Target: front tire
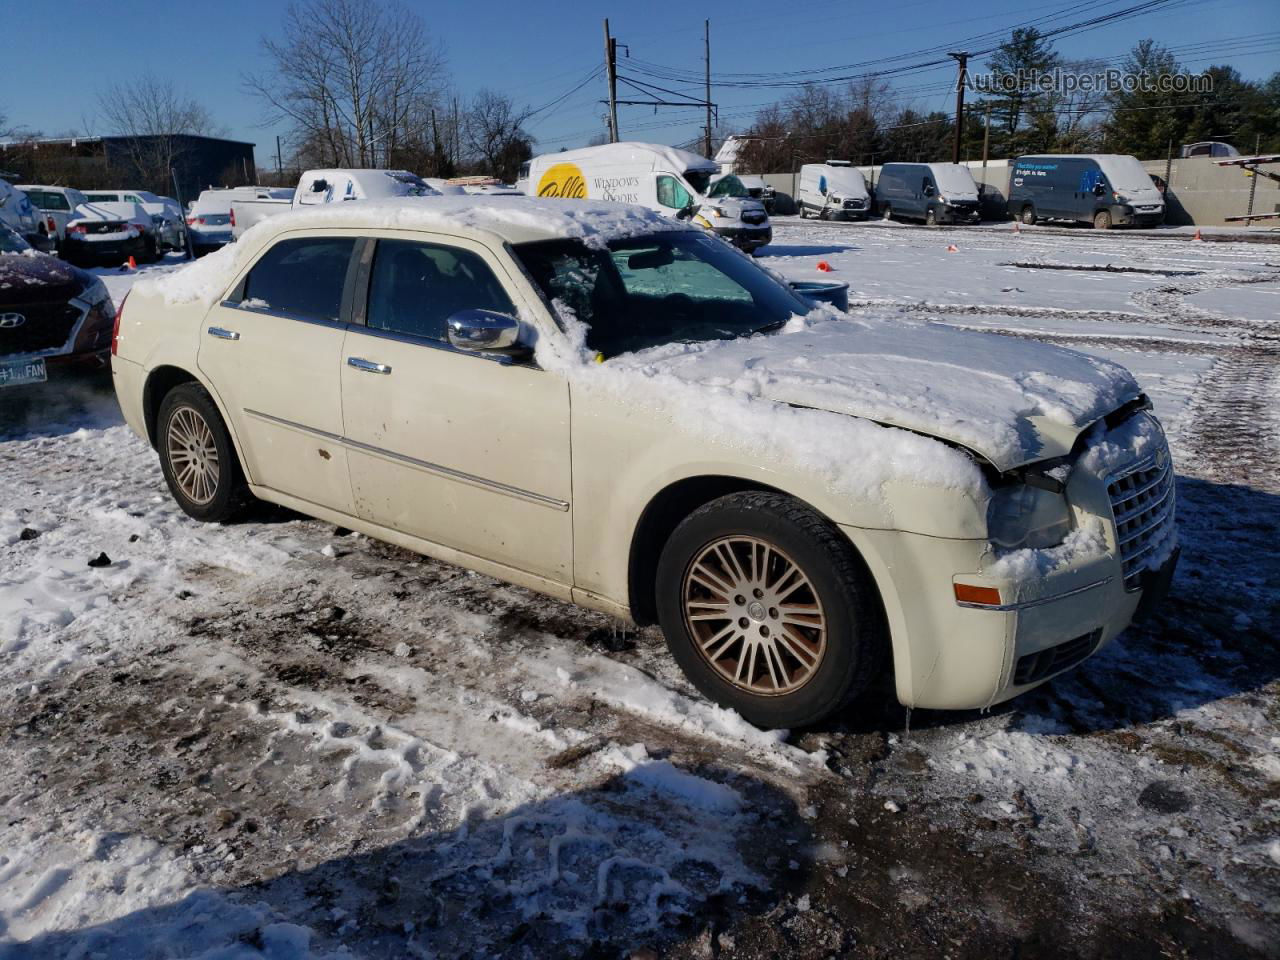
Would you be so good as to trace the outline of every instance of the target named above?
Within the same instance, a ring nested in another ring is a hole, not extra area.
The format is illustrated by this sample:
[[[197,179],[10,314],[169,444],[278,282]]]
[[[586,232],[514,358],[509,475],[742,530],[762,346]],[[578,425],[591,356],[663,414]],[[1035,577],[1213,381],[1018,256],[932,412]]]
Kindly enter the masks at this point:
[[[1095,213],[1093,220],[1093,225],[1095,229],[1102,230],[1109,230],[1112,226],[1112,217],[1110,212],[1106,210],[1100,210]]]
[[[1026,225],[1035,225],[1037,219],[1034,208],[1029,205],[1023,208],[1021,212],[1021,222]]]
[[[752,723],[765,728],[794,728],[811,724],[833,713],[859,694],[880,671],[885,643],[883,619],[873,584],[852,546],[831,523],[798,501],[778,493],[752,492],[722,497],[696,510],[675,529],[660,557],[657,574],[658,615],[671,653],[692,683],[708,698],[739,713]]]
[[[932,227],[937,226],[937,215],[934,208],[931,207],[926,210],[925,225]]]
[[[183,383],[171,390],[162,401],[157,422],[156,439],[163,473],[172,495],[184,512],[195,519],[206,522],[221,522],[231,519],[242,510],[248,498],[247,489],[234,447],[221,417],[209,394],[196,383]]]
[[[886,204],[881,211],[881,216],[884,221],[890,221],[892,218],[892,207]]]

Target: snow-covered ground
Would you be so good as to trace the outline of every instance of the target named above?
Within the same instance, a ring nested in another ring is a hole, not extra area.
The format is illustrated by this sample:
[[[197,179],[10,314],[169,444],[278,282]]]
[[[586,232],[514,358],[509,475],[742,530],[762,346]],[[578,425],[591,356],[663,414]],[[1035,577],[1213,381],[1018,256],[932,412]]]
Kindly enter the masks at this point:
[[[1274,957],[1280,938],[1280,366],[1280,246],[1058,231],[781,222],[761,262],[794,278],[848,280],[855,314],[913,317],[1070,345],[1128,366],[1148,390],[1170,435],[1178,470],[1183,561],[1166,611],[1066,677],[988,714],[907,713],[881,696],[825,727],[787,738],[761,732],[701,700],[679,676],[655,631],[629,632],[603,617],[266,506],[236,526],[206,527],[188,520],[169,499],[153,452],[123,427],[106,378],[88,376],[0,395],[0,675],[0,711],[0,958],[637,956],[740,957],[1087,955]],[[118,301],[138,274],[110,273],[105,279]]]

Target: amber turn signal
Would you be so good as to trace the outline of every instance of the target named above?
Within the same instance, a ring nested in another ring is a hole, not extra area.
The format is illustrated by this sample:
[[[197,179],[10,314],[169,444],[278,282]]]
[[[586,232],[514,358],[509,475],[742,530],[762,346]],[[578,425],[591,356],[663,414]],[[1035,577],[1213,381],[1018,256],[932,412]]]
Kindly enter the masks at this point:
[[[957,582],[953,584],[955,597],[958,603],[976,604],[990,606],[998,606],[1001,602],[1000,594],[998,588],[993,587],[972,585]]]

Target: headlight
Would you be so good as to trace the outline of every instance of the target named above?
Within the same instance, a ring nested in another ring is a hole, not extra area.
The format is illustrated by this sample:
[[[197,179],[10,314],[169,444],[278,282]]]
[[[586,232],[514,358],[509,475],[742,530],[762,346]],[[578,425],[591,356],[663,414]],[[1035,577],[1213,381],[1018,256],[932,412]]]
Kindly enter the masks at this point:
[[[105,285],[101,279],[96,279],[92,285],[85,289],[80,295],[76,298],[90,305],[95,305],[105,300],[109,299],[109,294]]]
[[[840,197],[833,194],[830,194],[828,198],[830,202],[837,205],[842,202]]]
[[[944,195],[938,195],[937,199],[941,203],[946,204],[949,202]]]
[[[1064,497],[1060,494],[1022,484],[1013,484],[996,490],[988,506],[987,516],[988,538],[993,544],[1008,549],[1030,548],[1039,549],[1054,546],[1062,542],[1072,527],[1071,513]]]

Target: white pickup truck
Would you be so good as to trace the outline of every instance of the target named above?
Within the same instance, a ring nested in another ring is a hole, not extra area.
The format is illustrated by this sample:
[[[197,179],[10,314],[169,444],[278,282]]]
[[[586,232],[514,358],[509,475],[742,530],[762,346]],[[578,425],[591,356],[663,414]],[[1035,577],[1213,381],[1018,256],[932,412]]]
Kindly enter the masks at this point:
[[[237,239],[248,229],[261,220],[287,210],[340,201],[438,195],[438,191],[415,174],[402,170],[368,169],[323,169],[303,172],[295,192],[286,196],[275,195],[233,200],[231,208],[232,239]]]

